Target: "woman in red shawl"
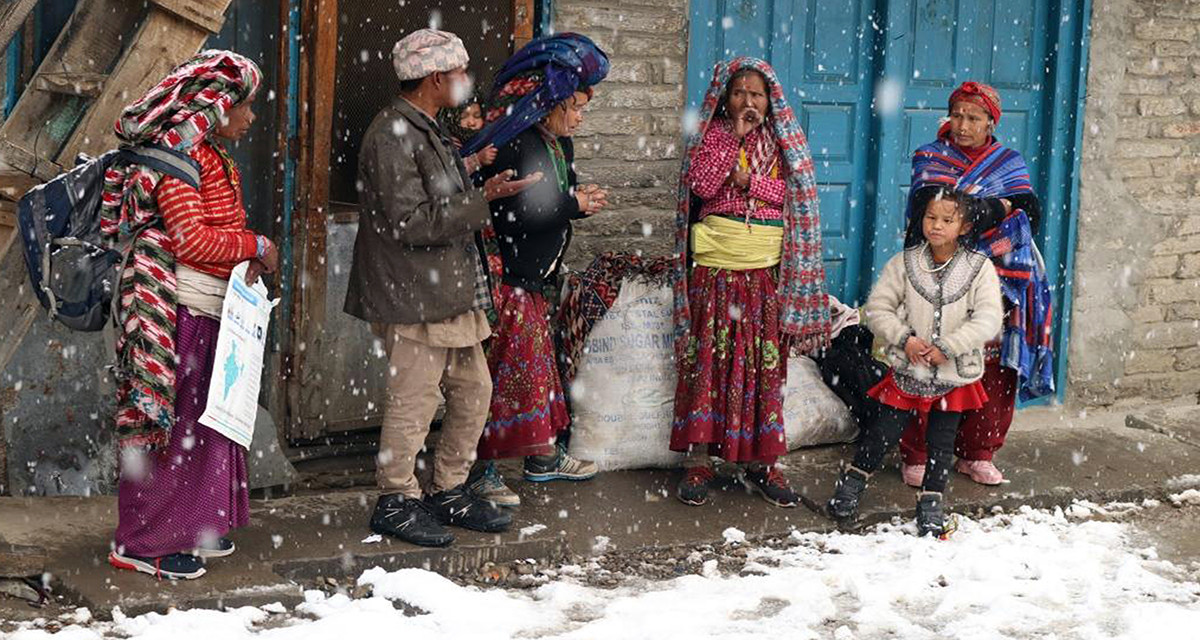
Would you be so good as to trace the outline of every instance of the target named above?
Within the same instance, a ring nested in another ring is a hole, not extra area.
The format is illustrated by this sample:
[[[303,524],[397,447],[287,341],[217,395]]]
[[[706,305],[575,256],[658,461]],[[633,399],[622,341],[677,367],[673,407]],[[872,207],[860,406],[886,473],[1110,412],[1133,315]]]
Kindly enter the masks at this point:
[[[788,350],[812,351],[828,344],[831,316],[825,291],[815,177],[807,142],[772,68],[766,62],[749,57],[718,64],[700,116],[700,129],[690,141],[681,173],[674,279],[677,365],[679,372],[670,449],[689,453],[676,496],[686,504],[701,505],[708,501],[708,486],[714,477],[711,455],[745,466],[746,485],[776,506],[795,507],[799,499],[775,463],[787,450],[782,410]]]
[[[980,196],[985,205],[975,226],[981,236],[996,236],[999,241],[991,243],[993,260],[1003,276],[1021,271],[1015,245],[1030,245],[1040,217],[1040,202],[1031,185],[1028,167],[1019,153],[1000,144],[993,135],[1002,115],[1000,95],[992,86],[975,82],[965,82],[952,93],[948,101],[948,119],[939,130],[937,142],[919,148],[914,155],[914,172],[909,211],[921,211],[942,184]],[[1047,335],[1035,328],[1048,326],[1050,309],[1037,304],[1037,295],[1024,292],[1028,279],[1015,278],[1016,297],[1026,309],[1015,309],[1006,296],[1006,327],[1003,344],[1000,336],[987,346],[986,370],[982,382],[989,399],[982,409],[965,412],[956,440],[956,470],[982,485],[1000,485],[1004,477],[993,461],[994,453],[1002,446],[1013,419],[1017,396],[1030,397],[1053,392],[1048,358],[1027,355],[1032,351],[1048,354]],[[926,418],[920,416],[905,433],[899,445],[903,454],[902,477],[907,485],[920,486],[928,458],[925,445]],[[921,217],[910,215],[906,246],[919,244]],[[1033,320],[1018,329],[1010,325],[1025,313]],[[1044,269],[1036,268],[1031,275],[1044,277]]]
[[[132,256],[121,280],[121,334],[118,339],[118,435],[122,446],[118,525],[109,561],[114,567],[174,579],[199,578],[205,571],[203,559],[230,555],[235,547],[225,534],[249,522],[245,451],[232,441],[197,422],[206,407],[224,295],[233,266],[249,260],[248,281],[277,268],[278,254],[270,240],[248,229],[238,169],[218,138],[233,142],[244,136],[255,119],[251,106],[262,75],[254,62],[233,52],[207,50],[179,66],[146,95],[126,108],[117,123],[116,134],[123,144],[162,147],[187,154],[199,166],[199,189],[140,164],[121,164],[108,169],[102,214],[102,232],[113,241],[131,229],[144,228],[133,243]]]

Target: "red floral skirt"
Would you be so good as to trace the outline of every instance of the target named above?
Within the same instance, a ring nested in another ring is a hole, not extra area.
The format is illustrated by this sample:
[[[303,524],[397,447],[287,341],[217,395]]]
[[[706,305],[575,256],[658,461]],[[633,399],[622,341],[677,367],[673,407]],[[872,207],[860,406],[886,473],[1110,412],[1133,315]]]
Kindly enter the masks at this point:
[[[548,454],[552,452],[557,435],[569,426],[570,420],[555,360],[555,350],[547,319],[548,305],[543,295],[507,285],[501,285],[497,303],[498,323],[494,334],[487,345],[487,358],[493,384],[489,415],[478,449],[479,458],[486,460]]]
[[[787,358],[779,328],[776,268],[737,271],[697,266],[692,270],[689,282],[689,299],[691,316],[690,339],[684,361],[680,363],[670,448],[675,451],[687,451],[692,444],[708,444],[710,453],[732,462],[771,462],[787,452],[782,410]]]
[[[935,397],[926,397],[907,393],[900,389],[895,382],[893,372],[889,371],[885,378],[868,391],[868,395],[881,403],[897,409],[914,411],[926,416],[933,408],[943,412],[962,412],[982,408],[987,402],[988,396],[980,381],[956,388],[943,396]]]

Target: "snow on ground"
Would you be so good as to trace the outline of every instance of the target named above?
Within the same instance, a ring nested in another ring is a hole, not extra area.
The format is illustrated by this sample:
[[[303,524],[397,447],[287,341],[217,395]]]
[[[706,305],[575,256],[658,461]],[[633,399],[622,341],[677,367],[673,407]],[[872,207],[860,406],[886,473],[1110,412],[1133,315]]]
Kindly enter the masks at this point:
[[[874,639],[1011,638],[1193,638],[1200,627],[1200,583],[1188,579],[1186,570],[1157,559],[1155,551],[1140,545],[1132,526],[1118,522],[1080,519],[1103,508],[1088,504],[1064,512],[1030,510],[975,520],[959,516],[959,531],[946,541],[914,537],[912,525],[882,525],[863,535],[794,533],[791,548],[752,548],[743,575],[720,575],[714,562],[701,573],[665,581],[631,580],[614,589],[598,589],[563,576],[527,592],[461,586],[436,574],[417,569],[365,571],[358,583],[372,585],[374,596],[358,600],[311,590],[305,602],[287,615],[272,614],[278,607],[186,611],[126,618],[118,614],[113,622],[70,627],[53,637],[59,640],[95,640],[108,637],[179,640],[252,638],[290,640],[387,637],[411,639],[480,638],[745,638],[757,633],[790,638]],[[29,628],[11,635],[11,640],[41,640],[51,635]],[[559,576],[579,575],[580,567],[564,567]]]

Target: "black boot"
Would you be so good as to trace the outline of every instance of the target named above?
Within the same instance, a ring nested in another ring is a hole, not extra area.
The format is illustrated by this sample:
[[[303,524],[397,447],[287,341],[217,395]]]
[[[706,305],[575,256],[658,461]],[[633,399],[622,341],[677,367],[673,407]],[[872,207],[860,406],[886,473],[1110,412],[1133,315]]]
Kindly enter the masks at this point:
[[[932,535],[941,537],[946,531],[945,518],[943,507],[943,494],[938,492],[920,492],[916,508],[916,520],[919,536]]]
[[[370,522],[370,529],[377,533],[392,536],[419,546],[443,547],[452,543],[455,537],[440,524],[427,505],[418,499],[408,498],[398,494],[382,495],[378,500]]]
[[[834,519],[840,521],[856,519],[861,496],[867,486],[868,474],[852,466],[844,470],[836,487],[833,497],[828,501],[826,509],[829,516]]]
[[[500,509],[491,501],[478,497],[460,486],[428,496],[424,499],[425,503],[441,523],[484,532],[499,532],[508,529],[512,522],[512,515]]]

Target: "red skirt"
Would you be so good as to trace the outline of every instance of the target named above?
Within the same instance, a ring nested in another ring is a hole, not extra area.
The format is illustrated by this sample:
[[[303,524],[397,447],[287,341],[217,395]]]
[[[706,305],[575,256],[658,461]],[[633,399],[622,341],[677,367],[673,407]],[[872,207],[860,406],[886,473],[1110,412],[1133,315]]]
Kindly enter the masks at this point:
[[[690,340],[684,361],[680,363],[670,447],[673,451],[687,451],[692,444],[708,444],[710,453],[732,462],[771,462],[787,452],[782,409],[787,364],[779,327],[776,269],[760,269],[737,271],[696,266],[688,283],[691,318]]]
[[[489,415],[479,444],[478,457],[487,460],[549,454],[552,450],[558,434],[569,427],[570,418],[555,360],[555,351],[547,320],[548,305],[543,295],[503,284],[499,291],[497,328],[487,347],[487,358],[493,384]]]
[[[982,408],[987,402],[988,396],[980,381],[956,388],[943,396],[933,397],[926,397],[907,393],[900,389],[895,382],[893,372],[889,371],[886,377],[874,387],[868,391],[868,395],[883,404],[900,410],[915,411],[925,416],[934,408],[943,412],[963,412]]]

